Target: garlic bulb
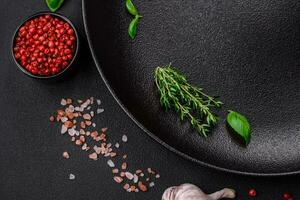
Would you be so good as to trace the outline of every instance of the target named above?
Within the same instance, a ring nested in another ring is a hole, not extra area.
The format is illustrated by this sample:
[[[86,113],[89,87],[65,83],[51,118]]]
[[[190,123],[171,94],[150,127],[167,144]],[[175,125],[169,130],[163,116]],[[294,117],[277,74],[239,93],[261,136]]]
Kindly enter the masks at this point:
[[[218,200],[224,198],[235,198],[235,191],[231,189],[225,188],[221,190],[214,193],[208,195],[204,193],[201,189],[196,186],[195,185],[186,183],[179,186],[174,186],[167,189],[165,191],[162,197],[162,200]]]

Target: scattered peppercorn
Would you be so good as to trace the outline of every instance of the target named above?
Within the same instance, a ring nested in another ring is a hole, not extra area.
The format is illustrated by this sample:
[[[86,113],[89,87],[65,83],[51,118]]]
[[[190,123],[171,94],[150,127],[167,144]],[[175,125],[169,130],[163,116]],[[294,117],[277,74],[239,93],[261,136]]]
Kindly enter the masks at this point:
[[[291,197],[290,193],[286,192],[283,194],[283,196],[284,200],[288,200],[290,197],[291,199]]]
[[[255,189],[250,189],[248,192],[248,196],[253,197],[254,197],[258,194],[257,193]]]
[[[286,200],[293,200],[293,198],[291,194],[287,192],[286,191],[283,195],[283,199]]]
[[[57,74],[65,69],[73,58],[75,53],[76,39],[74,31],[71,25],[60,17],[48,14],[44,14],[29,20],[20,27],[16,35],[13,48],[14,56],[17,61],[22,67],[33,75],[44,76],[49,76]]]

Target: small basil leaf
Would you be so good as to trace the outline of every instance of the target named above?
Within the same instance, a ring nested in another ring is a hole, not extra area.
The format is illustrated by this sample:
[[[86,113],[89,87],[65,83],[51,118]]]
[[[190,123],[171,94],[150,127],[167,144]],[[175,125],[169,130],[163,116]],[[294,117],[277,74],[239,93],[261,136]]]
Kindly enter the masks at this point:
[[[59,9],[62,5],[64,1],[65,0],[46,0],[47,5],[52,12],[54,12]]]
[[[126,0],[126,7],[129,13],[133,15],[134,16],[138,15],[138,12],[136,8],[132,2],[132,0]]]
[[[136,15],[134,19],[133,19],[129,25],[128,32],[128,33],[132,40],[133,39],[136,37],[137,29],[137,25],[139,21],[140,17],[141,16]]]
[[[234,131],[237,134],[242,137],[246,145],[249,144],[251,137],[251,130],[250,125],[246,117],[234,111],[230,111],[229,109],[229,112],[227,116],[227,122]]]

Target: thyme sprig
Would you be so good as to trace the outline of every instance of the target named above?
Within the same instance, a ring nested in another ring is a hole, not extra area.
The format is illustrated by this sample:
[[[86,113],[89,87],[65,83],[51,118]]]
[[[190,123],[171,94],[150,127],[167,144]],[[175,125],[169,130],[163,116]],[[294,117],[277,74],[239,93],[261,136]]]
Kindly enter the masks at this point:
[[[189,84],[185,76],[175,69],[170,65],[163,67],[157,67],[155,71],[155,82],[158,89],[160,93],[160,101],[161,105],[167,109],[172,109],[179,113],[181,120],[189,119],[191,124],[199,133],[205,137],[207,137],[207,135],[210,131],[211,127],[217,123],[218,118],[212,111],[213,108],[220,108],[222,104],[219,100],[204,93],[202,88],[196,87]]]

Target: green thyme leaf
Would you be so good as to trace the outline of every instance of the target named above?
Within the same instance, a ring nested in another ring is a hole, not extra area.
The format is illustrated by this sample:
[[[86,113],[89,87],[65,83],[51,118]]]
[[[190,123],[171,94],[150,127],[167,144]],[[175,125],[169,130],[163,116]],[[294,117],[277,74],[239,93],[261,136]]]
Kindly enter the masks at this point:
[[[138,12],[132,1],[133,0],[126,0],[126,6],[127,10],[130,14],[134,16],[138,15]]]
[[[54,12],[58,10],[62,5],[64,1],[65,0],[46,0],[47,5],[52,12]]]
[[[251,137],[251,130],[250,125],[246,117],[234,111],[229,110],[229,112],[227,116],[227,122],[234,131],[234,133],[240,136],[244,141],[246,145],[248,145],[250,141]]]
[[[212,126],[216,124],[219,118],[214,114],[212,110],[221,107],[222,103],[214,98],[204,93],[202,88],[197,87],[189,84],[185,76],[175,69],[169,65],[170,66],[158,67],[155,70],[155,82],[160,94],[160,102],[163,107],[167,109],[172,109],[179,114],[180,120],[189,120],[192,127],[196,129],[200,134],[206,137],[210,131]]]
[[[139,15],[136,15],[134,19],[133,19],[129,25],[128,32],[128,33],[132,40],[133,39],[136,37],[137,30],[137,27],[140,17]]]

